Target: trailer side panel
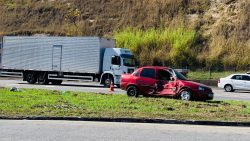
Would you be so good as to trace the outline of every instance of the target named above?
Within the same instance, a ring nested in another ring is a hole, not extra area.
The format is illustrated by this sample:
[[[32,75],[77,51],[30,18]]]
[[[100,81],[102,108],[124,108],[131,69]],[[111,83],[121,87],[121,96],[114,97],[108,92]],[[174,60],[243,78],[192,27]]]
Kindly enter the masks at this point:
[[[100,63],[101,57],[101,50],[102,46],[105,48],[109,41],[107,40],[103,46],[102,44],[104,39],[96,37],[35,37],[9,36],[3,37],[3,42],[2,49],[3,47],[2,58],[2,68],[7,69],[28,70],[51,71],[75,72],[88,73],[100,73],[101,67]],[[114,41],[110,41],[111,44]]]

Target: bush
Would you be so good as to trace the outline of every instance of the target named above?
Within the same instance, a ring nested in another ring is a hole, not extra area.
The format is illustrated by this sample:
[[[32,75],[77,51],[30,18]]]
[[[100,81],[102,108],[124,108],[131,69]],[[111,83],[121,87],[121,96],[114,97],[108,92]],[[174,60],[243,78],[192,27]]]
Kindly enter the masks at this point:
[[[183,66],[187,65],[189,60],[193,59],[190,53],[193,51],[193,47],[195,47],[195,43],[197,39],[197,32],[191,29],[181,28],[169,29],[171,28],[153,29],[143,30],[135,28],[124,28],[126,29],[116,32],[114,36],[115,36],[117,47],[124,47],[130,49],[135,55],[141,64],[142,65],[164,65],[179,66]]]

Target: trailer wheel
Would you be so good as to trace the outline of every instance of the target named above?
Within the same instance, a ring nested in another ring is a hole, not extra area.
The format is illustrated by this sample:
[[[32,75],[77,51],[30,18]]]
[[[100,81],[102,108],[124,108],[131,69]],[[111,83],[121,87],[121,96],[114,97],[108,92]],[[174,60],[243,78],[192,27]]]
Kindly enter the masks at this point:
[[[26,77],[28,83],[31,84],[35,84],[37,82],[37,78],[35,72],[27,72]]]
[[[52,85],[62,85],[60,84],[64,81],[60,80],[51,80]]]
[[[38,83],[42,85],[48,85],[49,83],[49,79],[48,81],[47,74],[45,73],[40,73],[38,76]]]

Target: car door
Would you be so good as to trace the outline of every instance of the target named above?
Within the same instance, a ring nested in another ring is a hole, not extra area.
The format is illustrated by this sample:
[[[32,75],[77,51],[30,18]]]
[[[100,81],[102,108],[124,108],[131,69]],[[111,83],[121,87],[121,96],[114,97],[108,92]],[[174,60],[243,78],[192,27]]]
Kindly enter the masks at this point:
[[[162,95],[171,96],[175,94],[177,90],[177,85],[176,80],[171,79],[171,77],[173,78],[172,74],[168,71],[164,69],[159,69],[157,73],[157,77],[159,82],[160,81],[162,85],[163,83],[163,88],[161,92],[160,91],[160,95]]]
[[[247,75],[243,75],[242,80],[243,78],[244,83],[243,81],[244,85],[244,89],[246,90],[250,90],[250,76]]]
[[[243,85],[245,85],[242,77],[244,76],[240,75],[235,75],[231,78],[232,80],[232,84],[234,89],[245,89],[245,86]]]
[[[143,68],[140,73],[140,76],[136,81],[138,88],[142,93],[147,94],[153,94],[155,86],[157,79],[156,81],[155,69],[153,68]]]

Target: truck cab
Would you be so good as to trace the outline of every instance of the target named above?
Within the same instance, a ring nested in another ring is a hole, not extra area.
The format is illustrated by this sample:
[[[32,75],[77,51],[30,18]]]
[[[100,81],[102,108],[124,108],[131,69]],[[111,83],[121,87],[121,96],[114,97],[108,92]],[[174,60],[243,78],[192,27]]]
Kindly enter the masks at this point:
[[[129,74],[134,72],[136,64],[135,65],[135,60],[133,55],[128,49],[118,48],[106,48],[104,52],[103,61],[103,73],[101,77],[101,84],[104,84],[107,88],[110,84],[112,80],[113,84],[118,86],[119,88],[120,83],[120,79],[122,74]]]

